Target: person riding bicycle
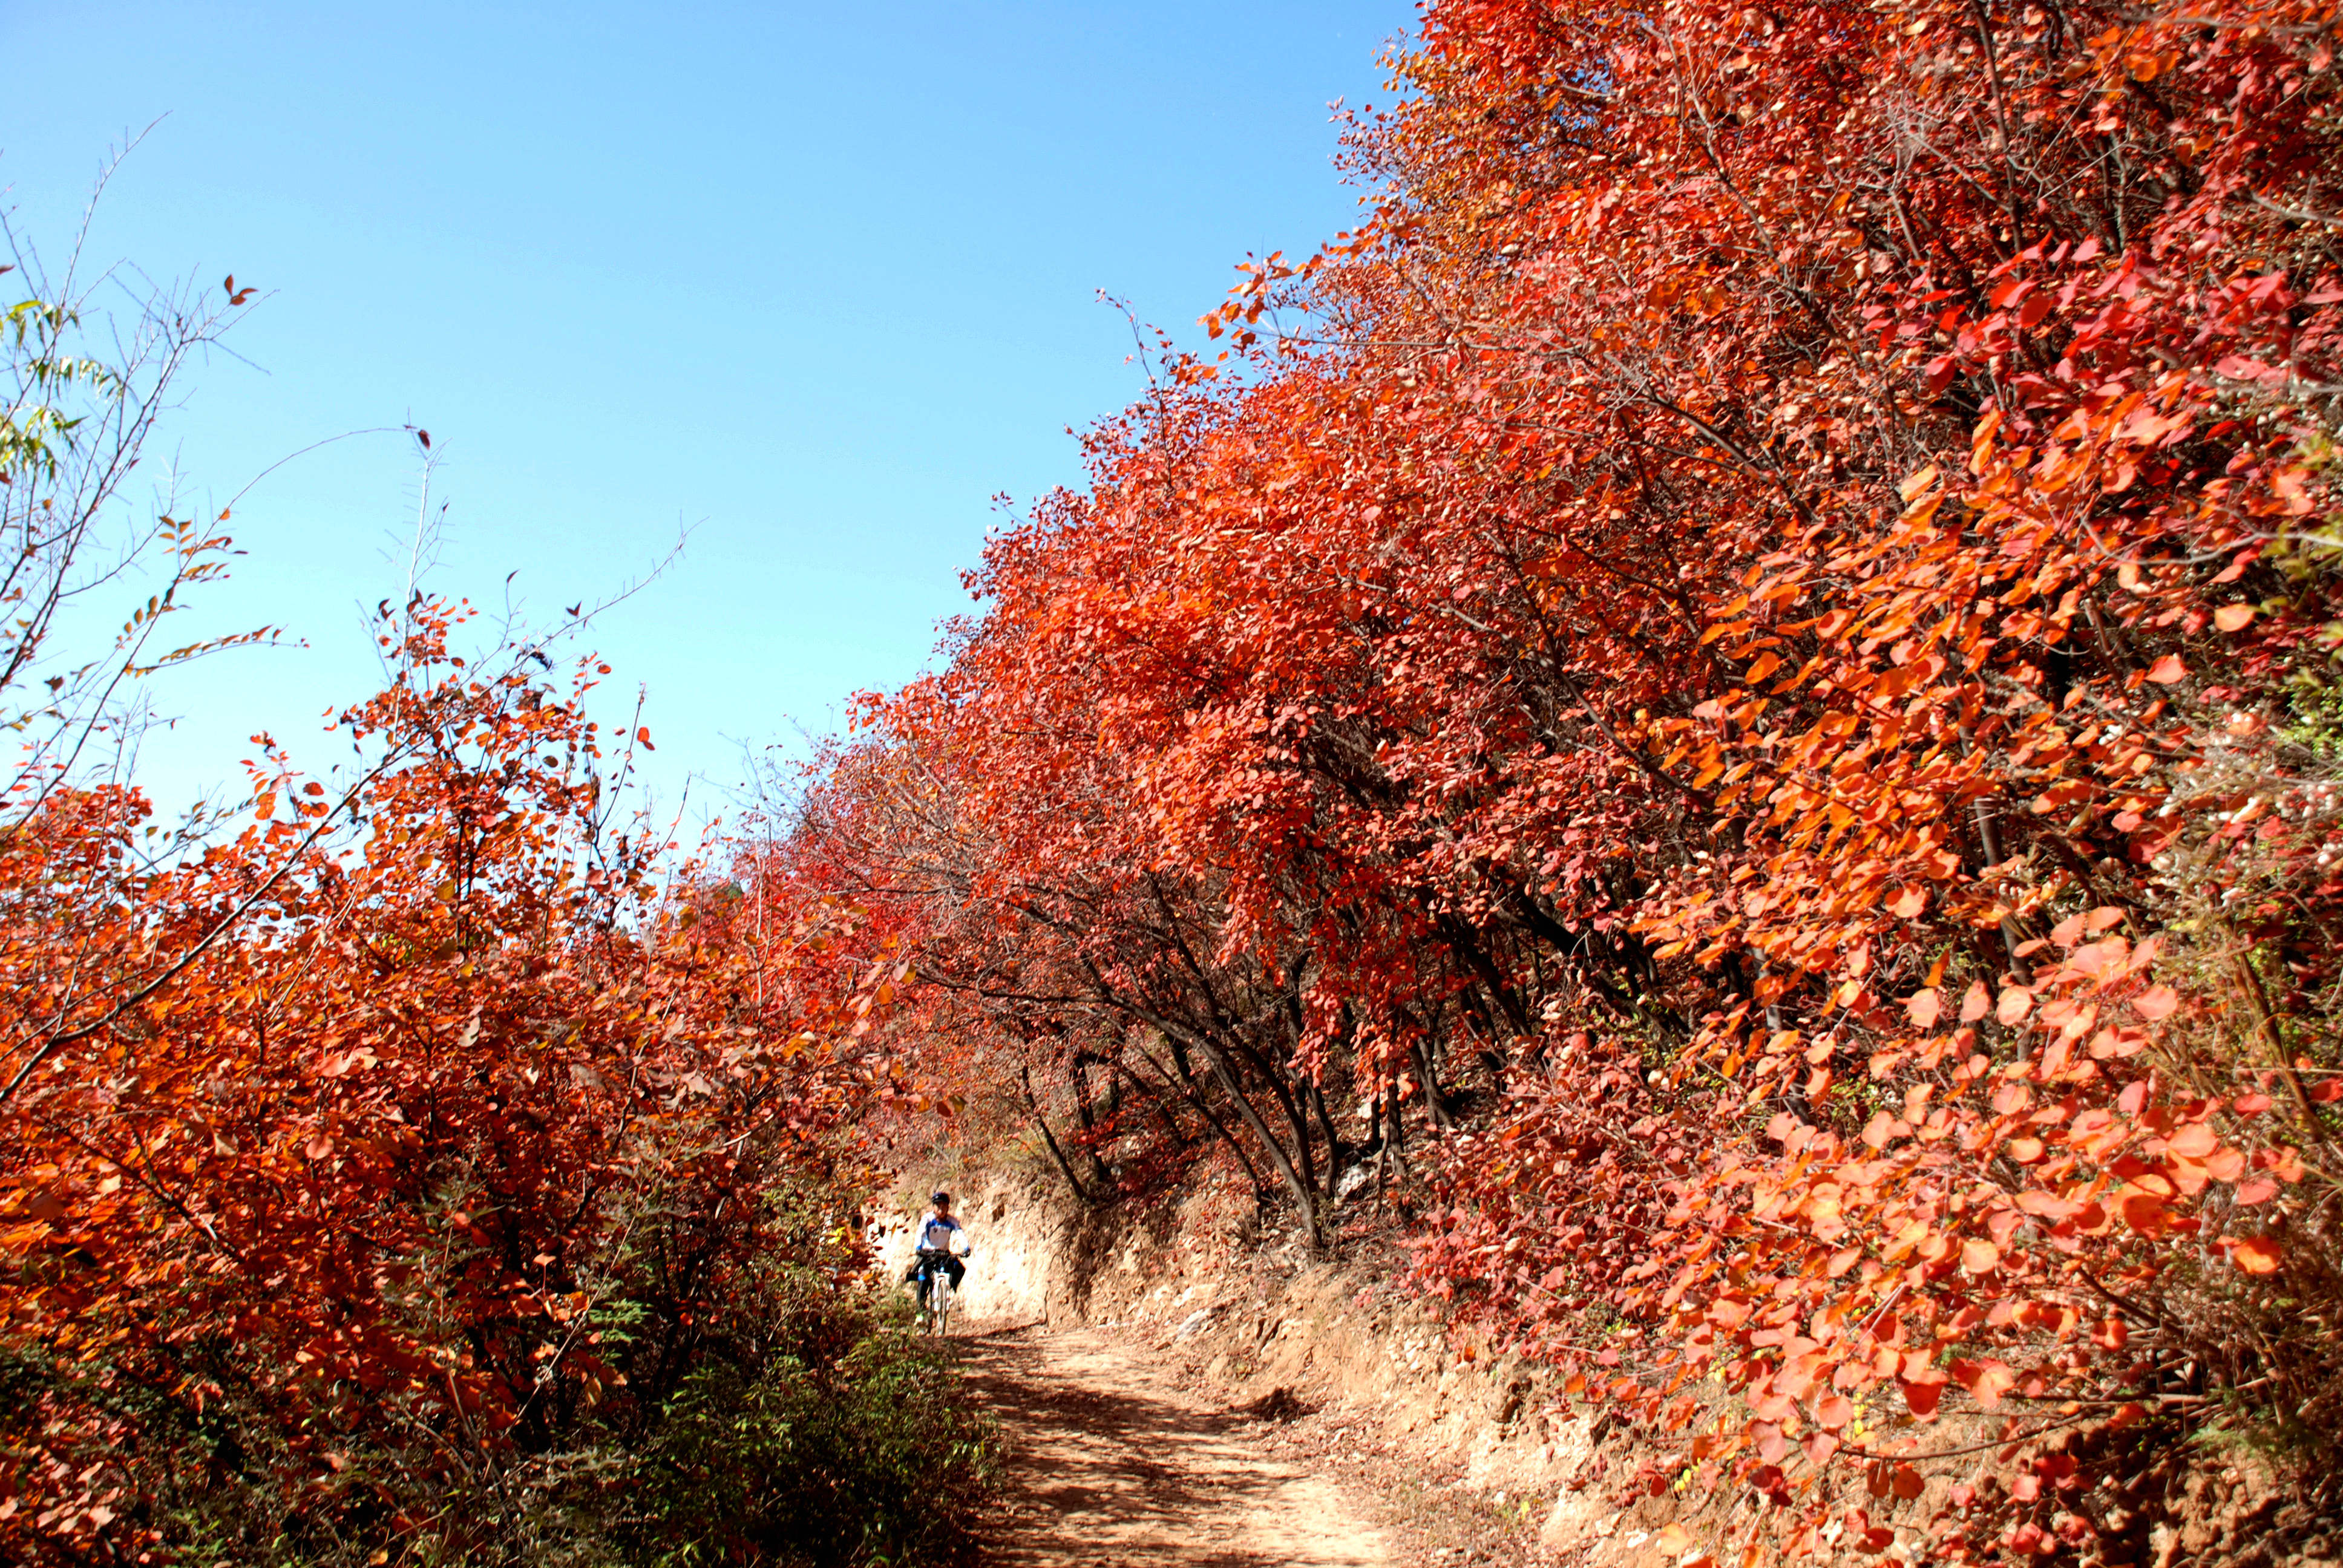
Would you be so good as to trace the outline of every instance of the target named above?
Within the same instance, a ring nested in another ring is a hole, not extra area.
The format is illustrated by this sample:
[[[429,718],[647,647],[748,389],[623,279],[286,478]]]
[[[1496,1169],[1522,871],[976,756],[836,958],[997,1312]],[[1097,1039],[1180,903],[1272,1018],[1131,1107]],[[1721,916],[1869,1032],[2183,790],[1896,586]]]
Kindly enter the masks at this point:
[[[951,1215],[952,1198],[949,1191],[938,1191],[931,1194],[930,1209],[915,1233],[914,1258],[904,1277],[906,1282],[918,1282],[920,1305],[924,1309],[928,1298],[927,1279],[930,1271],[940,1269],[950,1275],[954,1291],[959,1291],[966,1271],[961,1257],[970,1251],[965,1231]]]

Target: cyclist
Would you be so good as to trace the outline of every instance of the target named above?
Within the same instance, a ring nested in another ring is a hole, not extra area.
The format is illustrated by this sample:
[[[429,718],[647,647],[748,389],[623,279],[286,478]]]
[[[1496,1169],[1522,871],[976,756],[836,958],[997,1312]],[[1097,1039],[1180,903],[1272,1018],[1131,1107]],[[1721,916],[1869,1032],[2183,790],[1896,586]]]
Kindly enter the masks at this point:
[[[950,1275],[955,1292],[959,1291],[966,1271],[961,1259],[970,1250],[965,1231],[951,1215],[952,1199],[949,1191],[938,1191],[931,1194],[930,1209],[915,1233],[915,1256],[904,1277],[906,1282],[918,1283],[920,1305],[924,1312],[928,1297],[927,1273],[931,1269],[941,1269]]]

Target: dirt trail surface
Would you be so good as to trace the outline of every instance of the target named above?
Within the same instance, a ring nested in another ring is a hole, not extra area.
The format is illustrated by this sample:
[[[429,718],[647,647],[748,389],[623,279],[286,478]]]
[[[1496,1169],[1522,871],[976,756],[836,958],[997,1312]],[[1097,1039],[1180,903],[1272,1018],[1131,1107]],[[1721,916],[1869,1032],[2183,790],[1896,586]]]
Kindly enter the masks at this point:
[[[1032,1328],[974,1335],[964,1342],[970,1383],[1002,1424],[1011,1449],[1007,1506],[990,1531],[985,1562],[998,1568],[1368,1568],[1392,1560],[1389,1543],[1330,1481],[1264,1454],[1248,1437],[1249,1418],[1200,1403],[1136,1351],[1091,1332]]]

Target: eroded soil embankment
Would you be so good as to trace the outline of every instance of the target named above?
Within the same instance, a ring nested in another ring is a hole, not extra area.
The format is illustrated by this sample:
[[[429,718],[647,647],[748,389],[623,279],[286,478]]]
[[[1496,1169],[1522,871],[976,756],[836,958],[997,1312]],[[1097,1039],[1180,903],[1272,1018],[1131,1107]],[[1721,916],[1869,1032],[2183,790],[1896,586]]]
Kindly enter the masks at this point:
[[[1001,1568],[1363,1568],[1391,1561],[1390,1544],[1332,1482],[1263,1452],[1248,1435],[1245,1417],[1198,1403],[1140,1352],[1088,1330],[1032,1327],[978,1334],[963,1342],[970,1387],[1001,1423],[1010,1449],[1009,1493],[999,1515],[988,1522],[986,1561]]]

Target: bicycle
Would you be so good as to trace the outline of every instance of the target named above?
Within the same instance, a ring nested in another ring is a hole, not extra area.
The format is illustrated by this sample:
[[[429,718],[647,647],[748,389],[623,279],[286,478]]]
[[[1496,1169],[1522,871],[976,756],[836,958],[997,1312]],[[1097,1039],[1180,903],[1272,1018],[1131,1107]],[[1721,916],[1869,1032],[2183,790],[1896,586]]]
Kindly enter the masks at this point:
[[[936,1250],[922,1250],[918,1255],[919,1316],[923,1332],[940,1336],[948,1334],[950,1318],[957,1300],[950,1270],[942,1266],[950,1254]]]

